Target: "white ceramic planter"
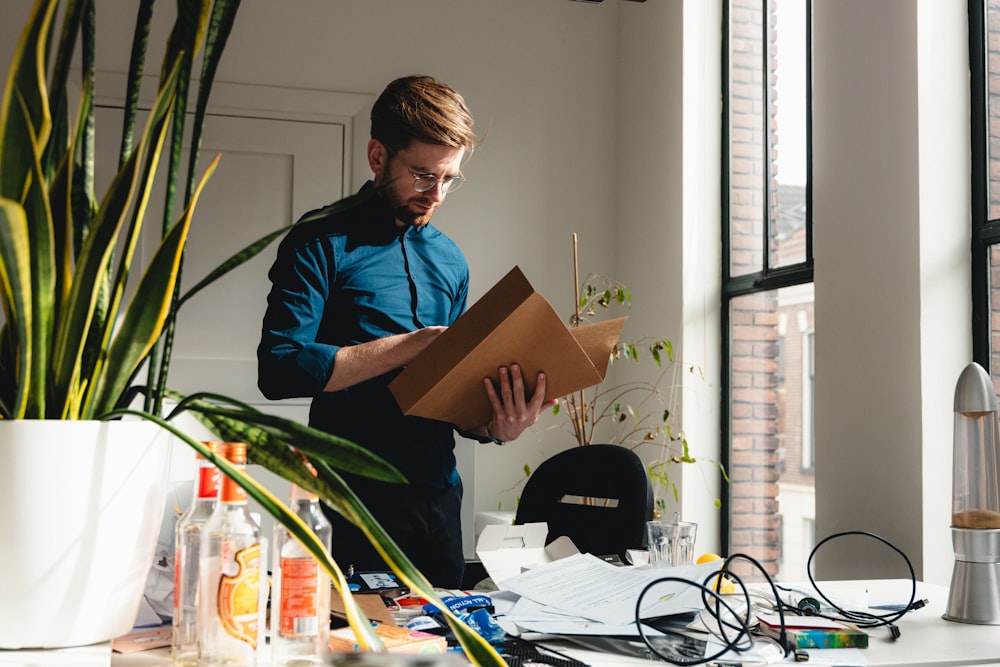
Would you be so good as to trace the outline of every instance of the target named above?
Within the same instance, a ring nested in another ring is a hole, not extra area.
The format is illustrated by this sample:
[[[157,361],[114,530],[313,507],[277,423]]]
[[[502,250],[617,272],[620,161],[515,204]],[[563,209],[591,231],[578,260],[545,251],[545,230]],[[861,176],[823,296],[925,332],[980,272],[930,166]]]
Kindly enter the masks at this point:
[[[37,421],[0,421],[0,649],[69,647],[107,641],[128,632],[134,623],[154,553],[163,510],[171,435],[150,422]]]

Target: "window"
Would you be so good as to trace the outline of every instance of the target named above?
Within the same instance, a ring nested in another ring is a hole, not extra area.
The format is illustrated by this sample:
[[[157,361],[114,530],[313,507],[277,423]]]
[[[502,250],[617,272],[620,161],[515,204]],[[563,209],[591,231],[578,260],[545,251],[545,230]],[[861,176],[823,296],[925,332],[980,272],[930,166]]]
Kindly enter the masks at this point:
[[[723,539],[724,552],[743,552],[760,561],[770,573],[786,579],[805,578],[805,571],[786,571],[792,562],[798,569],[805,531],[787,529],[814,517],[812,411],[813,271],[810,166],[811,0],[728,0],[724,5],[723,297],[722,302],[724,383],[722,416],[729,447],[724,455],[729,477]]]
[[[1000,82],[997,59],[1000,53],[1000,0],[969,0],[971,134],[972,220],[972,248],[973,348],[975,361],[990,371],[995,386],[1000,387],[1000,308]]]

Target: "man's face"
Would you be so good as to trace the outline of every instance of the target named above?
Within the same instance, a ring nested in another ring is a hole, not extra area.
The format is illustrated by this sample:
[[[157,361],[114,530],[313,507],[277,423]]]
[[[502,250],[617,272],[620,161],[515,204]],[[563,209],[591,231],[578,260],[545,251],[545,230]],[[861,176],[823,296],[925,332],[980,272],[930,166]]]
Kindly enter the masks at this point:
[[[459,175],[464,149],[424,143],[415,141],[409,147],[394,154],[380,143],[369,151],[381,149],[380,167],[376,172],[376,185],[392,182],[384,193],[395,213],[398,226],[425,226],[444,199],[447,188],[447,179]],[[430,175],[437,179],[437,183],[426,192],[417,192],[414,187],[416,177]]]

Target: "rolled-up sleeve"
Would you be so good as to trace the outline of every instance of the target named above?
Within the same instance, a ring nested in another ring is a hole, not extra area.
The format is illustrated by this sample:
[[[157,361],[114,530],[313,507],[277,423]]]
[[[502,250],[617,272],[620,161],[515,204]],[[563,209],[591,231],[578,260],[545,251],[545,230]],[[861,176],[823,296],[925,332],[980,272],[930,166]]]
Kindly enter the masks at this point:
[[[330,378],[339,346],[320,342],[318,337],[327,301],[332,260],[319,241],[315,240],[296,246],[291,239],[286,239],[279,247],[278,256],[269,273],[272,287],[268,297],[258,354],[258,386],[263,395],[270,400],[314,396],[322,391]]]

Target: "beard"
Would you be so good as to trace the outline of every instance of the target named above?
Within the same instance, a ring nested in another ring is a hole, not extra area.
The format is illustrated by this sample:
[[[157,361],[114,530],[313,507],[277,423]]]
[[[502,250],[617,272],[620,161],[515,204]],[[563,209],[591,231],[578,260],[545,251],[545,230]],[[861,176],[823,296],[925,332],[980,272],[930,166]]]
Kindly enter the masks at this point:
[[[397,220],[407,227],[422,227],[428,224],[437,207],[435,206],[429,210],[422,210],[416,211],[411,208],[411,202],[419,198],[420,193],[412,192],[419,197],[407,198],[400,193],[400,187],[406,187],[405,178],[391,184],[383,193],[391,208]],[[388,172],[388,168],[383,168],[378,180],[379,183],[388,183],[391,178]]]

